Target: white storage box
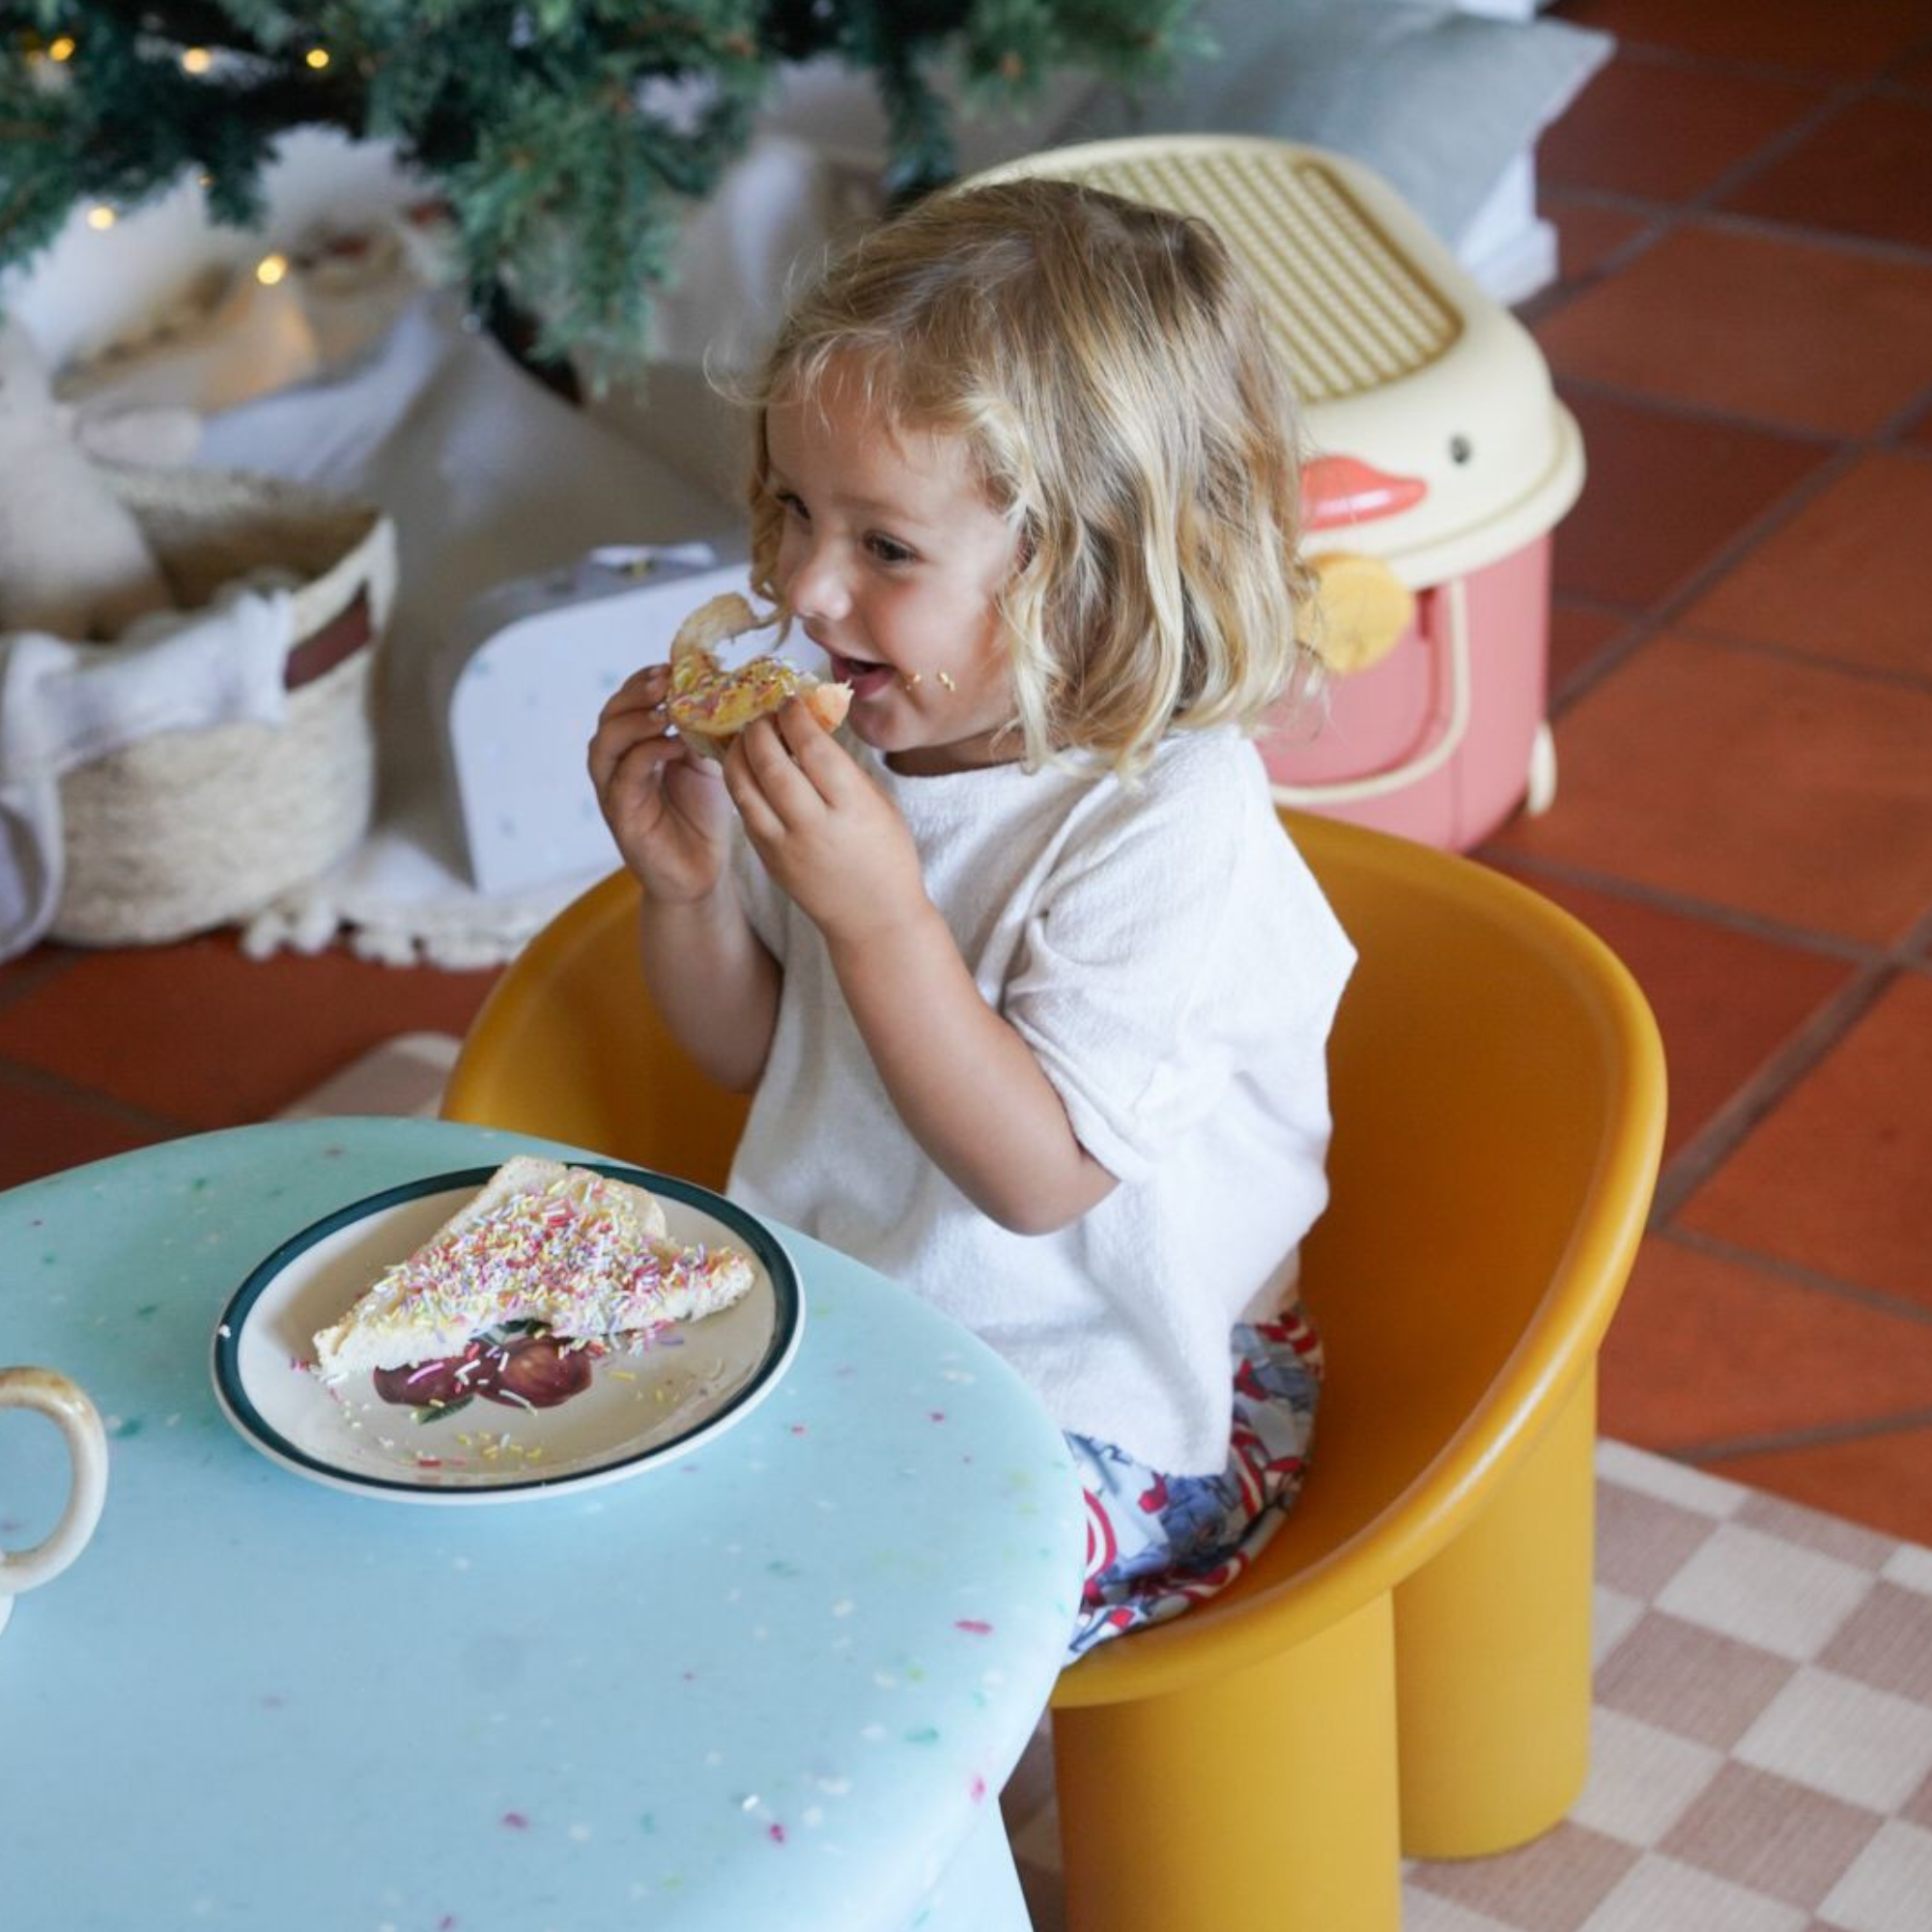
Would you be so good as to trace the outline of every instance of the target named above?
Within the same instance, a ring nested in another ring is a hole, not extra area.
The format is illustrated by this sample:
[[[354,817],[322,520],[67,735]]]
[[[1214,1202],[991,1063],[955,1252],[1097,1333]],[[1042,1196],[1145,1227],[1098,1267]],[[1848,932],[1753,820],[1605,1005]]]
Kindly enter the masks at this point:
[[[715,595],[747,589],[742,547],[697,543],[668,548],[599,549],[570,568],[499,584],[466,607],[428,669],[433,716],[441,721],[450,783],[473,882],[485,894],[512,893],[618,865],[586,771],[586,749],[604,702],[636,669],[666,659],[682,619]]]

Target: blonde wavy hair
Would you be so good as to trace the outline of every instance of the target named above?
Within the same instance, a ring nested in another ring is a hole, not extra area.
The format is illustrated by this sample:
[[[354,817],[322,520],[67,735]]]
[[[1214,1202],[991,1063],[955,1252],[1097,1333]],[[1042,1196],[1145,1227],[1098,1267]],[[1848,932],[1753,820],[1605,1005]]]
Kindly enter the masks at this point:
[[[829,381],[863,384],[863,400],[895,427],[963,438],[990,505],[1018,530],[1020,564],[1000,596],[1025,761],[1034,766],[1076,751],[1131,775],[1168,732],[1233,724],[1251,734],[1275,706],[1314,696],[1321,660],[1300,638],[1310,583],[1300,554],[1297,413],[1243,271],[1206,223],[1066,182],[1023,179],[944,192],[865,234],[794,303],[753,391],[754,443],[750,490],[753,587],[772,602],[782,510],[768,488],[765,415],[774,403],[825,397]]]

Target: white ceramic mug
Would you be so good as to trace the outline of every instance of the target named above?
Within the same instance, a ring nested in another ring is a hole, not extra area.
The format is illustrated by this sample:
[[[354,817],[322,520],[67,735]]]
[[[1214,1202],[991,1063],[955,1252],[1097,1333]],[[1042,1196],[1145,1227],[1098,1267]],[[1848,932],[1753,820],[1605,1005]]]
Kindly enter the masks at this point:
[[[57,1525],[41,1543],[22,1550],[0,1548],[0,1629],[4,1629],[16,1595],[58,1577],[80,1553],[93,1533],[102,1509],[107,1476],[106,1435],[99,1414],[86,1393],[68,1378],[46,1368],[24,1366],[0,1369],[0,1409],[15,1407],[37,1410],[55,1422],[65,1437],[71,1463],[71,1480],[65,1509]]]

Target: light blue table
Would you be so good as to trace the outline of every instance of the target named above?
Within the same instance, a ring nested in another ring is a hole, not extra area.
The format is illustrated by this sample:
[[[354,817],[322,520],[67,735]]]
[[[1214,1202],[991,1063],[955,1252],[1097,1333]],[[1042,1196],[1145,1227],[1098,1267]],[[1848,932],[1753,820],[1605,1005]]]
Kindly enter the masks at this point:
[[[71,1570],[20,1601],[0,1644],[0,1918],[11,1932],[595,1932],[619,1927],[667,1932],[1004,1932],[1026,1924],[996,1800],[1049,1694],[1072,1614],[1085,1545],[1081,1502],[1057,1432],[991,1351],[881,1278],[793,1234],[808,1316],[800,1353],[763,1406],[690,1455],[608,1486],[495,1507],[429,1507],[328,1490],[270,1463],[223,1419],[209,1381],[211,1334],[231,1293],[275,1242],[330,1210],[399,1181],[554,1147],[447,1122],[355,1120],[278,1124],[194,1137],[94,1164],[0,1196],[0,1360],[55,1366],[86,1386],[109,1423],[111,1472],[100,1530]],[[0,1535],[18,1546],[50,1526],[64,1473],[56,1434],[37,1417],[12,1416],[0,1434]]]

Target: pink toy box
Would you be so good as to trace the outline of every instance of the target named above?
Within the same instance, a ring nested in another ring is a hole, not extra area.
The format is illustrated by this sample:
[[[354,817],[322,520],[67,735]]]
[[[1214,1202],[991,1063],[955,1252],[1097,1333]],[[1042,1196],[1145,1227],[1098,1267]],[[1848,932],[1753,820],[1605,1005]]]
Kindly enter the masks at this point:
[[[1325,717],[1280,720],[1260,741],[1278,800],[1458,850],[1479,843],[1520,807],[1544,810],[1555,795],[1555,759],[1546,717],[1550,531],[1581,490],[1583,456],[1575,421],[1554,396],[1546,364],[1530,334],[1481,289],[1378,175],[1330,152],[1264,138],[1165,135],[1067,148],[1021,165],[1208,217],[1248,263],[1293,373],[1305,412],[1307,548],[1321,582],[1319,635],[1334,668]]]

